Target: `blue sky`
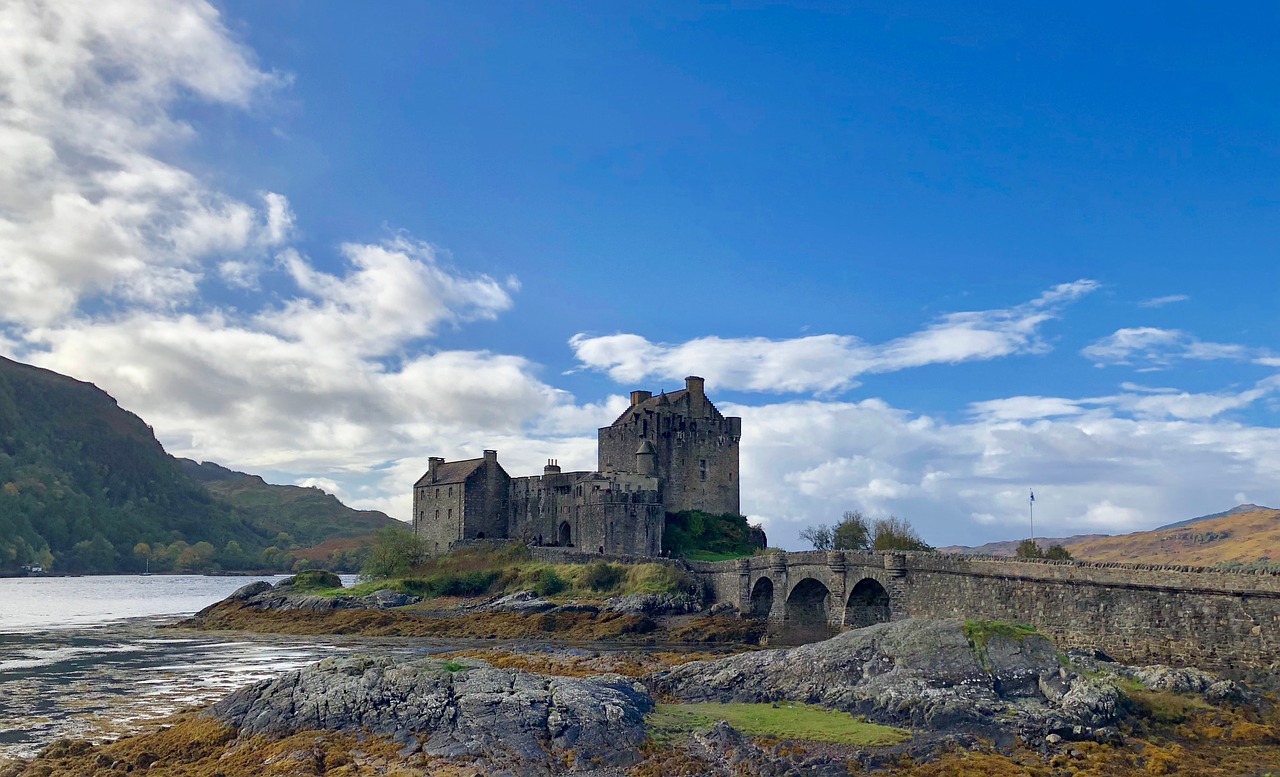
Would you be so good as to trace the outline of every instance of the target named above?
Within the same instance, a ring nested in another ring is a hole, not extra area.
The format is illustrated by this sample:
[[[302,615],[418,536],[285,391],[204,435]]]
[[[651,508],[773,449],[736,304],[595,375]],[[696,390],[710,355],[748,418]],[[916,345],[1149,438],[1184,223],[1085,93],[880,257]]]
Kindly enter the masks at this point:
[[[96,382],[150,422],[170,451],[294,482],[320,485],[352,503],[407,517],[409,485],[430,454],[461,458],[495,446],[514,475],[535,471],[543,458],[592,467],[595,427],[610,422],[630,388],[679,388],[684,374],[701,373],[721,408],[743,415],[743,508],[781,545],[798,548],[797,531],[854,509],[909,518],[935,544],[986,542],[1025,534],[1026,489],[1037,488],[1037,530],[1054,534],[1140,529],[1249,501],[1280,505],[1277,217],[1280,212],[1280,111],[1274,6],[1090,5],[1053,9],[1027,4],[787,4],[387,4],[183,3],[16,4],[0,11],[18,44],[1,51],[0,166],[0,352]]]

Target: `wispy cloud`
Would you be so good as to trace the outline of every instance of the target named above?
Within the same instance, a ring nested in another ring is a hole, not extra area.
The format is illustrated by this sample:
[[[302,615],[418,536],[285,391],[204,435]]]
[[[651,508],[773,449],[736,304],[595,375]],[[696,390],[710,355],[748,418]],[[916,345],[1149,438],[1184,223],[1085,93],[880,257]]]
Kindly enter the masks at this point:
[[[831,392],[850,388],[862,374],[891,372],[933,364],[950,364],[1049,351],[1039,332],[1043,324],[1058,317],[1065,306],[1099,287],[1093,280],[1080,280],[1051,288],[1033,300],[1009,308],[952,313],[909,335],[881,344],[869,344],[852,335],[823,334],[790,339],[705,337],[678,344],[654,343],[635,333],[603,336],[575,335],[569,342],[582,366],[607,373],[617,382],[631,384],[647,378],[675,379],[696,372],[718,387],[768,392]]]
[[[1267,366],[1280,366],[1280,359],[1267,349],[1253,348],[1242,345],[1204,341],[1182,330],[1148,327],[1121,328],[1109,336],[1100,339],[1082,349],[1080,353],[1100,367],[1111,365],[1138,366],[1147,371],[1166,369],[1180,361],[1191,360],[1209,361],[1216,360],[1250,361]]]
[[[1151,298],[1139,302],[1138,305],[1145,308],[1155,308],[1190,300],[1190,296],[1185,294],[1175,294]]]

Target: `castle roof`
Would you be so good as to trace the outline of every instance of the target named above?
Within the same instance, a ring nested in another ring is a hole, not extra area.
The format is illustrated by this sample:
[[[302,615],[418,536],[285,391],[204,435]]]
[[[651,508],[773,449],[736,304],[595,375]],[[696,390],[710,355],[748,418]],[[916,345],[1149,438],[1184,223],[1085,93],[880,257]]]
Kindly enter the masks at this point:
[[[688,393],[688,389],[681,389],[670,393],[662,393],[627,408],[611,425],[617,425],[623,422],[629,414],[642,410],[656,411],[661,408],[684,399]]]
[[[656,450],[652,443],[647,439],[643,439],[635,455],[656,454]]]
[[[436,465],[436,477],[432,481],[430,470],[426,473],[415,483],[415,487],[436,484],[451,484],[464,482],[468,477],[484,464],[485,460],[480,458],[450,462],[442,462]]]

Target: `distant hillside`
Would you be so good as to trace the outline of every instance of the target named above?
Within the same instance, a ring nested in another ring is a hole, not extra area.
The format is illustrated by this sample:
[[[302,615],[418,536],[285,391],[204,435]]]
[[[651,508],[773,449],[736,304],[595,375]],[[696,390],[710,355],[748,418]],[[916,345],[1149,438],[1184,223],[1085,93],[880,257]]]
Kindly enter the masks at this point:
[[[1271,508],[1253,504],[1242,504],[1223,512],[1222,512],[1189,519],[1157,527],[1154,531],[1169,529],[1181,528],[1192,524],[1243,513],[1253,512],[1263,510],[1271,510]]]
[[[973,555],[982,555],[1013,556],[1022,539],[988,543],[980,546],[951,546],[939,548],[940,552]],[[1088,541],[1109,537],[1111,535],[1099,534],[1085,534],[1062,538],[1051,538],[1037,537],[1037,543],[1043,548],[1047,548],[1052,545],[1061,545],[1069,549],[1073,546]]]
[[[1099,561],[1200,565],[1209,566],[1232,562],[1246,564],[1269,561],[1280,561],[1280,510],[1265,508],[1241,511],[1237,508],[1217,518],[1207,517],[1157,530],[1102,538],[1074,545],[1069,549],[1076,558]]]
[[[405,524],[381,512],[356,510],[345,505],[335,497],[317,488],[268,484],[259,476],[234,471],[211,462],[198,463],[188,459],[179,459],[184,472],[199,481],[217,498],[239,509],[274,537],[280,533],[288,534],[298,546],[318,545],[328,540],[338,538],[366,537],[383,528],[392,527],[404,528]]]
[[[119,407],[115,400],[92,384],[0,357],[0,574],[34,563],[54,571],[90,573],[137,571],[148,565],[153,571],[182,570],[289,568],[295,560],[283,543],[317,544],[330,537],[369,533],[394,521],[383,514],[352,511],[318,490],[269,486],[258,479],[218,468],[232,477],[211,478],[216,484],[192,477],[191,470],[214,473],[203,465],[184,465],[166,453],[142,418]]]

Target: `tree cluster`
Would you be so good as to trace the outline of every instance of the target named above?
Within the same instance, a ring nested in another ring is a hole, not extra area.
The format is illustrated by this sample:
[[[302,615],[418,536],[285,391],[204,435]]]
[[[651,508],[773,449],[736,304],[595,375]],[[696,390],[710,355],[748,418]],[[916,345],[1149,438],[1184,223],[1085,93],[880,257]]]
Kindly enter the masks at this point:
[[[1016,558],[1036,559],[1067,560],[1072,558],[1070,553],[1062,544],[1053,544],[1047,549],[1042,549],[1034,540],[1026,539],[1019,544],[1015,551]]]
[[[816,550],[905,551],[926,551],[934,549],[924,541],[907,520],[892,516],[886,518],[871,520],[858,511],[846,511],[840,522],[832,526],[823,523],[800,531],[800,537],[810,542]]]

